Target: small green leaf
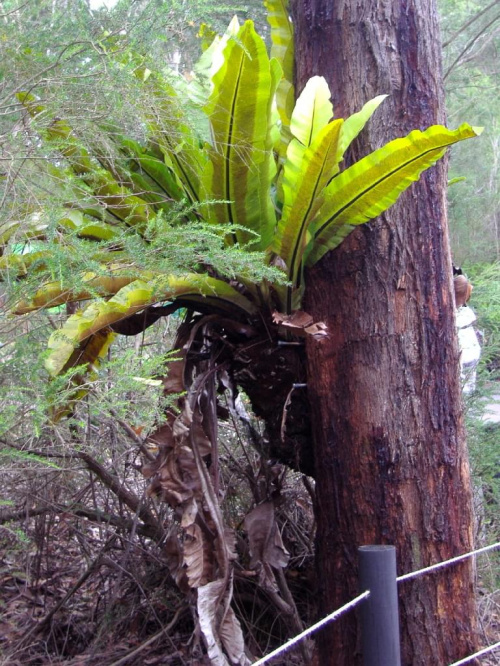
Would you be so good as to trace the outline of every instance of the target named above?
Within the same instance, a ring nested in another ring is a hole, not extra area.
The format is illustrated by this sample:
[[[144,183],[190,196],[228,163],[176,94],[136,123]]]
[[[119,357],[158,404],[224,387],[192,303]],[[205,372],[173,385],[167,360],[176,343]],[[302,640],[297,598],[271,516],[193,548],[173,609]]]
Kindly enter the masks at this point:
[[[466,177],[462,176],[463,177],[456,177],[448,180],[447,183],[448,186],[451,186],[460,182],[463,182],[467,180]]]
[[[293,135],[303,146],[307,147],[311,145],[318,132],[324,128],[331,119],[333,115],[333,107],[330,101],[330,91],[326,81],[323,77],[313,76],[307,83],[297,101],[292,115],[290,127]]]

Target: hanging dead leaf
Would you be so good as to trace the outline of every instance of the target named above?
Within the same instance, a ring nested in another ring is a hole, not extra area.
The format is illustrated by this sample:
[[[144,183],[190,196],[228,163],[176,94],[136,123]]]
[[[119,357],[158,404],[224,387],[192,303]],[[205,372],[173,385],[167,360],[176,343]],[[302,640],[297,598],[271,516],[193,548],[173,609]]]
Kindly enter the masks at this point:
[[[303,329],[309,326],[313,323],[313,319],[311,315],[303,311],[298,311],[298,310],[289,315],[275,311],[273,314],[273,321],[278,324],[292,328],[298,328]]]
[[[181,525],[183,528],[187,528],[195,522],[196,517],[198,514],[198,506],[196,500],[192,497],[187,503],[183,511],[181,521]]]
[[[172,448],[175,444],[173,437],[173,425],[177,417],[170,409],[165,413],[166,421],[160,426],[147,438],[146,443],[158,449]]]
[[[191,442],[195,444],[198,448],[199,452],[202,457],[209,455],[212,451],[212,447],[209,438],[206,434],[199,418],[195,418],[195,421],[191,427]]]
[[[222,541],[218,536],[214,543],[215,547],[217,559],[221,562],[225,561],[226,557],[228,561],[234,561],[238,559],[238,556],[236,552],[236,535],[234,530],[227,526],[224,526],[224,538]]]
[[[184,354],[178,350],[177,354],[180,359],[169,362],[167,368],[167,374],[163,380],[163,390],[166,395],[182,393],[185,389],[184,377],[185,363]]]
[[[248,534],[251,560],[250,564],[251,568],[258,568],[259,564],[267,571],[266,576],[270,578],[269,582],[274,582],[274,575],[270,576],[268,567],[282,568],[287,566],[289,559],[289,553],[285,548],[282,541],[280,532],[275,519],[274,506],[271,501],[265,501],[254,508],[246,517],[244,523],[244,528]]]
[[[232,580],[226,581],[221,579],[212,582],[199,588],[197,607],[200,624],[211,662],[213,666],[229,666],[229,664],[241,666],[250,666],[251,662],[247,657],[244,650],[244,641],[240,625],[230,605],[232,594]]]
[[[328,330],[326,324],[323,322],[317,322],[312,324],[304,329],[306,334],[311,336],[316,339],[320,339],[328,336]]]
[[[328,335],[327,327],[325,323],[321,322],[314,322],[312,316],[305,312],[297,310],[290,315],[277,312],[273,312],[273,321],[284,329],[289,331],[298,336],[303,337],[311,336],[316,339],[321,339]]]
[[[178,446],[173,449],[161,452],[156,462],[150,466],[153,478],[148,489],[148,495],[159,495],[174,508],[184,504],[194,497],[199,499],[201,495],[201,485],[197,467],[192,450],[186,446]]]
[[[168,567],[171,575],[179,588],[183,593],[187,593],[190,589],[186,572],[183,562],[182,546],[176,533],[173,533],[168,536],[165,542],[165,554]]]
[[[212,549],[206,540],[199,525],[193,523],[184,530],[184,539],[183,558],[186,569],[186,573],[190,587],[195,588],[206,584],[213,576],[213,562]]]

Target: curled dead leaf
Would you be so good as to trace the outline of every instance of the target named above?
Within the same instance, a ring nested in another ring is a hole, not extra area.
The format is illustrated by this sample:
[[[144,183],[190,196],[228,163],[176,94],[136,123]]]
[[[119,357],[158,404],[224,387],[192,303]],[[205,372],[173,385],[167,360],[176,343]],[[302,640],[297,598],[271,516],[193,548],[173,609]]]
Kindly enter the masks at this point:
[[[197,588],[207,583],[213,575],[212,559],[212,549],[208,543],[199,525],[193,524],[184,529],[183,558],[189,585],[192,588]]]
[[[221,579],[209,583],[199,588],[197,607],[200,624],[209,657],[213,666],[229,666],[229,664],[240,666],[250,666],[250,662],[245,653],[243,636],[240,624],[230,605],[232,594],[232,580],[226,581]]]
[[[264,586],[275,588],[276,584],[272,568],[283,568],[287,566],[289,559],[289,553],[285,548],[276,522],[273,502],[265,501],[255,507],[246,517],[243,525],[245,530],[248,534],[251,559],[250,567],[259,570],[259,578]]]
[[[172,533],[166,538],[164,550],[167,563],[170,572],[180,590],[186,594],[189,590],[189,585],[183,561],[182,546],[176,533]]]
[[[310,336],[316,339],[321,339],[328,335],[327,327],[324,322],[314,322],[312,316],[305,312],[298,310],[289,315],[277,312],[273,312],[273,321],[285,330],[292,332],[295,335],[302,337]]]
[[[185,363],[185,359],[183,356],[182,352],[177,352],[180,359],[169,362],[167,368],[167,376],[162,380],[163,384],[163,390],[166,395],[182,393],[185,389],[184,377]]]

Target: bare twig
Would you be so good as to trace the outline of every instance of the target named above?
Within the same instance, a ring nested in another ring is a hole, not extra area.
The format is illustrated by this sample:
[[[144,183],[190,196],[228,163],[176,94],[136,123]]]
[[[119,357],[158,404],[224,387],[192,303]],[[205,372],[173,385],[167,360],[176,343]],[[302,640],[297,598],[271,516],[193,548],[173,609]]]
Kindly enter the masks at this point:
[[[114,534],[104,545],[99,554],[94,559],[86,570],[69,590],[66,594],[45,617],[30,629],[22,638],[17,646],[17,649],[26,645],[32,637],[36,636],[40,631],[48,625],[54,616],[77,591],[86,581],[103,563],[103,554],[112,547],[118,536]]]
[[[475,22],[488,11],[495,6],[500,3],[500,0],[493,0],[493,2],[482,10],[476,14],[459,28],[448,40],[443,43],[443,48],[446,48],[451,43],[463,32],[471,25]]]
[[[495,22],[499,20],[500,15],[497,15],[478,32],[466,45],[452,63],[443,76],[443,80],[446,80],[449,75],[455,67],[462,63],[464,60],[465,55],[486,32]]]
[[[161,638],[164,634],[168,634],[176,625],[182,613],[186,610],[186,606],[180,606],[177,610],[173,618],[168,625],[164,627],[158,632],[136,648],[125,655],[118,660],[109,665],[111,666],[121,666],[144,651],[148,647]]]
[[[122,517],[107,513],[98,509],[93,509],[82,506],[73,506],[56,505],[52,506],[37,507],[30,509],[0,509],[0,524],[21,520],[47,514],[70,514],[78,517],[82,517],[94,522],[119,528],[120,529],[129,533],[134,530],[135,521]],[[137,532],[142,536],[158,540],[158,530],[148,525],[136,525]]]
[[[130,425],[123,420],[119,418],[114,410],[110,410],[111,415],[113,416],[116,421],[133,441],[137,444],[141,452],[148,460],[153,461],[155,460],[155,456],[148,450],[143,441],[137,434]]]
[[[143,500],[125,486],[122,481],[105,469],[100,463],[87,453],[82,451],[70,451],[66,453],[55,453],[50,451],[26,450],[21,449],[8,440],[0,439],[1,442],[27,455],[32,455],[41,457],[65,459],[79,459],[83,461],[89,470],[93,472],[105,486],[109,488],[125,505],[143,521],[143,523],[158,534],[158,538],[162,538],[164,530],[148,507],[144,504]]]
[[[25,2],[17,7],[4,13],[0,14],[0,19],[4,19],[10,15],[11,15],[19,11],[25,7],[29,4],[29,0]]]

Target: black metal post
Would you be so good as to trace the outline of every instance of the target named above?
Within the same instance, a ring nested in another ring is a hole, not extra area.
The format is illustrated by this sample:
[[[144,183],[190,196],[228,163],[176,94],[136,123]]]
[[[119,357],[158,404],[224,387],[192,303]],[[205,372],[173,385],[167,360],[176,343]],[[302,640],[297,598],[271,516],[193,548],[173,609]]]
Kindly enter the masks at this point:
[[[396,551],[394,546],[363,546],[358,549],[360,568],[360,592],[370,590],[370,596],[360,605],[361,619],[363,666],[401,666],[398,602],[397,591],[396,558]]]

